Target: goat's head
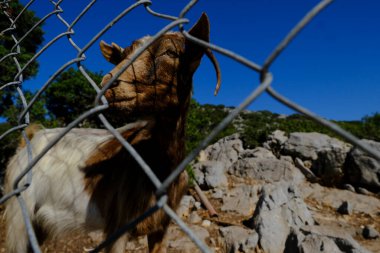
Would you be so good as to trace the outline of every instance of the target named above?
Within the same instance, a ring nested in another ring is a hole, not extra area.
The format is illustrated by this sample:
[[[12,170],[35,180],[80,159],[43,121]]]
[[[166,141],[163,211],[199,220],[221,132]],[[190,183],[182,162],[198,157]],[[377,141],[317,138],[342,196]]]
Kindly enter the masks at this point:
[[[178,114],[187,108],[190,100],[192,88],[192,77],[200,63],[202,56],[206,53],[212,61],[217,71],[217,90],[220,82],[220,72],[217,63],[210,50],[197,45],[187,40],[183,34],[179,32],[170,32],[163,35],[144,51],[116,80],[105,93],[105,95],[110,104],[110,108],[116,110],[124,116],[149,116],[161,114],[172,113]],[[132,43],[132,45],[124,49],[114,43],[109,45],[102,41],[100,45],[103,56],[110,62],[116,65],[114,69],[103,77],[102,87],[126,64],[137,49],[149,39],[149,37],[145,37]],[[207,15],[204,13],[194,26],[189,30],[189,34],[197,38],[207,42],[209,41],[209,21]]]

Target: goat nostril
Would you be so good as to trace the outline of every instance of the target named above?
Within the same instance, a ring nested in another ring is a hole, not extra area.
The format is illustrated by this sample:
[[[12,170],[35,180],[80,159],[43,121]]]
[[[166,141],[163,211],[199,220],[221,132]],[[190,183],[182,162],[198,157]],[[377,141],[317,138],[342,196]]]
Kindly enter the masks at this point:
[[[119,84],[119,82],[117,80],[113,82],[112,83],[109,88],[117,87]]]

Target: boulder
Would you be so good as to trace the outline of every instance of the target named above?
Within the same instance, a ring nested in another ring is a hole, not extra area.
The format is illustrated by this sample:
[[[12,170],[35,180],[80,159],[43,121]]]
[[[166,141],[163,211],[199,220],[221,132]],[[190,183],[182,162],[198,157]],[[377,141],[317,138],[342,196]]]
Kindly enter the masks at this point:
[[[263,143],[263,147],[267,149],[272,151],[276,156],[279,156],[281,151],[282,150],[285,143],[288,139],[288,138],[286,135],[286,133],[280,130],[276,130],[267,136],[267,141]]]
[[[345,165],[345,173],[349,182],[350,183],[355,185],[364,187],[376,191],[380,191],[380,162],[374,158],[370,156],[359,148],[354,147],[347,157],[347,161]],[[375,141],[367,140],[361,140],[375,150],[380,151],[380,143]]]
[[[197,182],[201,188],[206,189],[210,189],[215,188],[224,187],[228,186],[228,182],[227,178],[225,174],[226,171],[225,166],[226,165],[221,162],[217,161],[205,161],[197,163],[193,167],[194,175]]]
[[[259,189],[259,186],[253,186],[242,184],[240,184],[228,190],[227,194],[221,195],[222,202],[221,211],[246,216],[252,215],[256,204],[258,200],[257,193]]]
[[[227,227],[223,227],[219,229],[221,234],[224,239],[225,243],[225,253],[248,253],[253,252],[258,243],[258,234],[254,230],[250,230],[237,226],[229,226]]]
[[[301,227],[300,229],[292,229],[289,235],[285,244],[285,248],[284,253],[315,253],[319,252],[344,253],[369,253],[369,251],[356,242],[344,229],[336,227],[328,226],[310,225]]]
[[[240,158],[271,158],[273,159],[277,157],[269,150],[262,147],[256,147],[258,148],[243,150],[240,154]]]
[[[248,178],[258,180],[262,180],[266,182],[277,182],[282,180],[291,181],[297,183],[304,180],[303,174],[290,162],[273,158],[264,157],[260,158],[256,158],[245,158],[241,159],[236,162],[228,169],[228,173],[235,176],[244,178]]]
[[[312,226],[305,226],[300,229],[303,235],[307,236],[313,235],[323,240],[326,238],[331,239],[335,244],[340,251],[330,251],[333,252],[356,253],[369,253],[369,251],[364,248],[352,238],[352,236],[342,229],[335,227],[310,225]],[[303,251],[306,252],[316,252],[311,250],[312,251]],[[322,245],[321,243],[318,244]]]
[[[283,149],[283,153],[306,160],[312,160],[312,169],[316,175],[331,182],[334,179],[340,179],[343,174],[343,166],[345,162],[347,154],[351,150],[351,145],[323,134],[317,133],[300,133],[296,132],[290,134],[288,139],[285,143]]]
[[[306,184],[302,186],[302,190],[301,192],[304,199],[309,199],[314,201],[320,205],[327,206],[336,210],[341,206],[342,202],[347,201],[350,205],[353,213],[361,213],[366,214],[370,216],[376,216],[378,211],[380,210],[380,199],[373,196],[362,195],[357,193],[346,190],[331,188],[324,187],[318,184]]]
[[[264,252],[284,252],[286,242],[292,230],[307,225],[314,225],[314,220],[306,205],[300,196],[297,189],[287,182],[281,181],[280,182],[264,185],[261,190],[261,194],[252,218],[246,221],[245,225],[255,229],[259,235],[259,242]]]
[[[238,133],[233,135],[223,138],[212,145],[208,146],[205,150],[202,151],[200,157],[200,161],[206,161],[204,160],[214,161],[218,161],[222,163],[227,169],[231,165],[238,160],[240,153],[244,151],[243,144],[239,137]]]
[[[328,237],[314,234],[310,234],[305,237],[305,239],[300,243],[299,247],[299,251],[301,252],[308,253],[317,253],[321,252],[332,253],[343,253],[335,243],[334,240]]]

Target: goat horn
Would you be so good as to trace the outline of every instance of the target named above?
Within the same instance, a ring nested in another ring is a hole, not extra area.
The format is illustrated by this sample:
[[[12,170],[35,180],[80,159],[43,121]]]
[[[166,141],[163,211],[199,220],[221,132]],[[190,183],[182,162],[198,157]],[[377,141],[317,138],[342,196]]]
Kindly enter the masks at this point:
[[[221,82],[221,73],[218,61],[217,60],[210,49],[207,49],[205,53],[212,63],[214,67],[216,72],[217,82],[216,87],[214,93],[215,97],[217,95],[220,88]]]

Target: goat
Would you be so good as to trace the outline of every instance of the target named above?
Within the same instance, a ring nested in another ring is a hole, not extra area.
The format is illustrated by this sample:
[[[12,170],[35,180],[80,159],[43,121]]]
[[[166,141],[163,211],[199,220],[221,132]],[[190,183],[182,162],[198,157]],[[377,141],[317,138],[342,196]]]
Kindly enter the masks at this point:
[[[143,213],[156,203],[155,188],[134,159],[106,129],[80,129],[74,128],[59,141],[33,168],[33,180],[28,189],[21,193],[25,200],[28,211],[40,242],[49,236],[53,238],[60,234],[78,230],[102,230],[107,237]],[[220,73],[218,65],[211,51],[188,41],[181,32],[167,32],[144,51],[117,79],[105,93],[111,111],[126,122],[132,118],[137,120],[116,130],[138,151],[160,180],[164,180],[184,158],[184,142],[186,115],[189,107],[192,89],[192,77],[199,65],[203,55],[207,54],[217,70],[217,90],[220,84]],[[163,210],[159,210],[141,222],[131,231],[106,248],[107,253],[123,253],[129,236],[147,235],[149,252],[165,252],[162,241],[170,220]],[[21,212],[16,199],[13,198],[6,203],[7,247],[9,253],[27,253],[29,243]],[[100,46],[103,56],[117,67],[104,76],[101,85],[104,86],[117,71],[128,61],[130,57],[149,37],[144,37],[125,49],[114,43],[110,45],[101,40]],[[8,165],[6,176],[6,191],[10,192],[15,179],[27,165],[27,153],[25,147],[20,147]],[[184,172],[167,188],[168,205],[175,210],[187,188],[187,176]],[[39,154],[42,150],[62,129],[35,129],[31,143],[33,154]],[[196,24],[189,30],[189,34],[204,41],[209,41],[209,22],[207,14],[203,14]]]

